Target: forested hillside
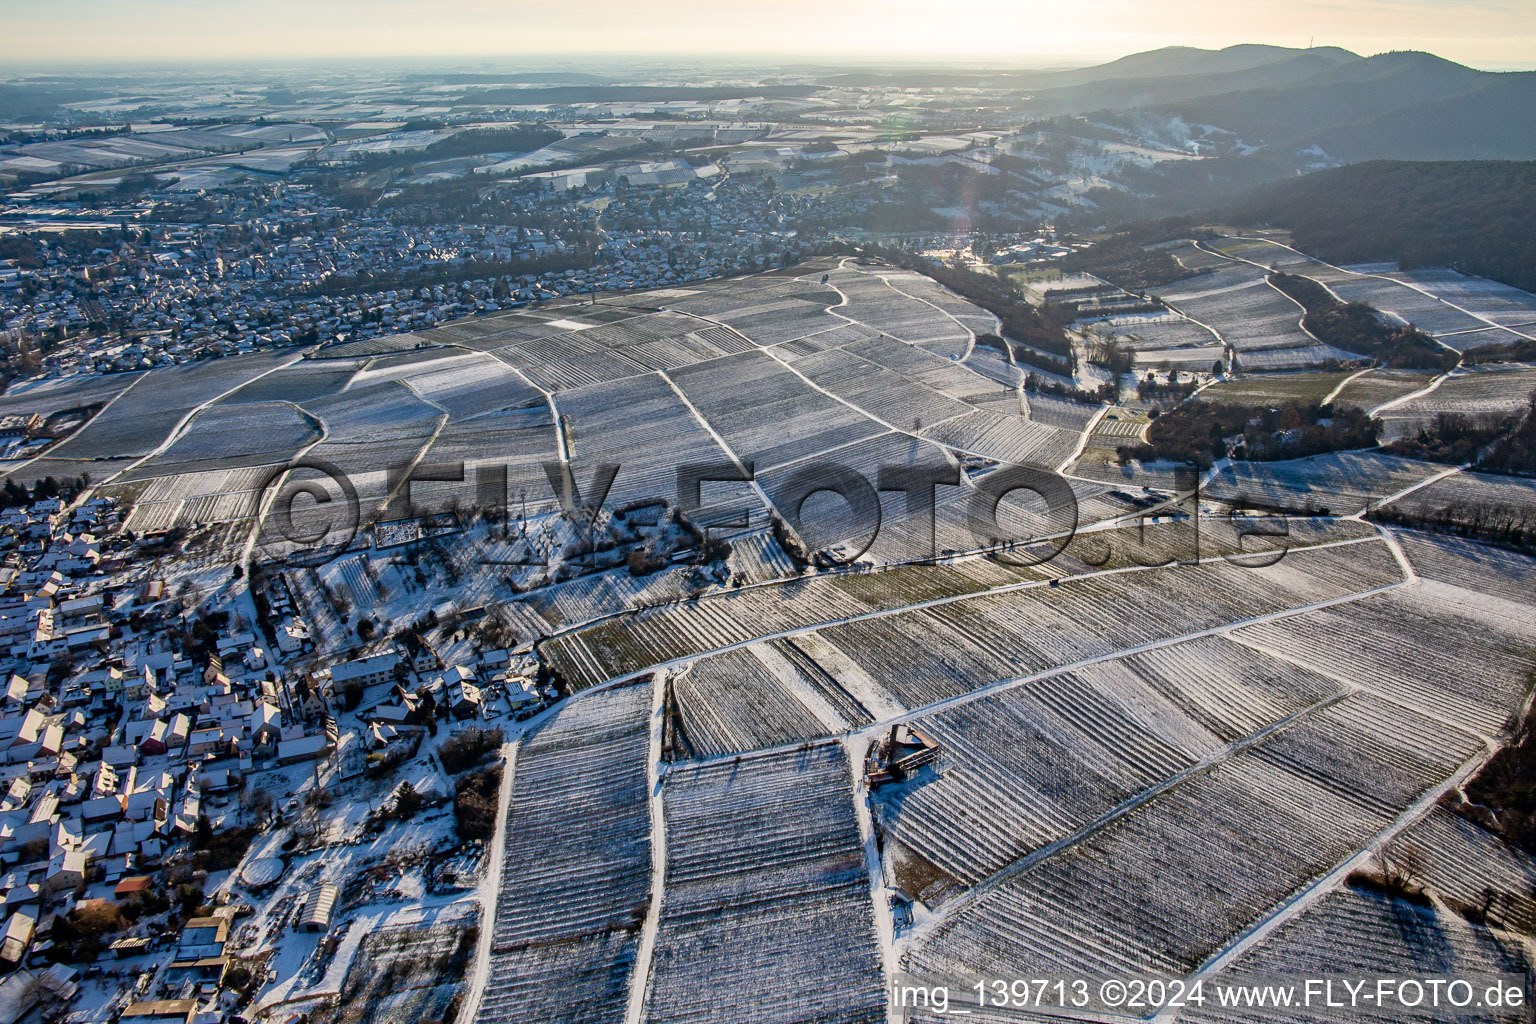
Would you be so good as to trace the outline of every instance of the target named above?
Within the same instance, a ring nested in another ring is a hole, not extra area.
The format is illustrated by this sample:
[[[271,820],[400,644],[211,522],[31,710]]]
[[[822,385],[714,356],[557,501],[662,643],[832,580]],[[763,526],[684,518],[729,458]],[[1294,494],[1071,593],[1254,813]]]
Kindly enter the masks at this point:
[[[1376,161],[1327,170],[1257,189],[1228,216],[1243,223],[1266,223],[1290,228],[1300,249],[1336,263],[1395,260],[1405,269],[1442,265],[1536,291],[1536,161],[1460,161],[1438,162]]]

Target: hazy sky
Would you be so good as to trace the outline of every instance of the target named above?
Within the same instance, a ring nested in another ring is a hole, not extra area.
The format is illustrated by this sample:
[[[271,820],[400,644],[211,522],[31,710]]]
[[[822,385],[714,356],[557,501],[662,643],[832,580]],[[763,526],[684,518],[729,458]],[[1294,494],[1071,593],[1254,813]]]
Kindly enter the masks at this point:
[[[429,58],[598,54],[667,54],[730,57],[801,57],[819,60],[974,60],[1023,66],[1097,62],[1139,50],[1174,44],[1216,47],[1238,42],[1338,45],[1369,55],[1391,49],[1421,49],[1479,67],[1536,67],[1536,0],[928,0],[436,0],[263,0],[257,4],[224,0],[0,0],[0,58],[15,65],[67,61],[118,62],[400,56]]]

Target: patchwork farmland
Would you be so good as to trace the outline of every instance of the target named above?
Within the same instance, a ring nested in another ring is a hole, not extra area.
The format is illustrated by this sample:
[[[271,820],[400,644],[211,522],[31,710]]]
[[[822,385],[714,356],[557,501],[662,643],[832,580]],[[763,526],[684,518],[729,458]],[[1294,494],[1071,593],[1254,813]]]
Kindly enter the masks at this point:
[[[231,565],[263,576],[302,622],[316,672],[408,633],[436,645],[412,660],[499,658],[503,784],[481,876],[479,933],[437,935],[421,955],[467,965],[462,990],[439,981],[392,991],[393,937],[360,940],[381,967],[354,966],[343,990],[397,1014],[445,1014],[452,999],[479,1022],[884,1022],[892,979],[1145,974],[1228,980],[1340,964],[1359,971],[1529,971],[1536,858],[1468,808],[1463,789],[1500,747],[1525,734],[1536,649],[1531,480],[1467,459],[1437,462],[1366,446],[1250,461],[1222,429],[1200,431],[1213,455],[1195,467],[1127,455],[1187,403],[1243,409],[1237,432],[1292,404],[1370,413],[1386,441],[1427,433],[1448,414],[1518,420],[1536,383],[1536,369],[1514,359],[1465,362],[1445,372],[1372,366],[1307,334],[1299,306],[1265,280],[1275,266],[1414,322],[1457,353],[1486,332],[1521,328],[1525,297],[1452,277],[1333,268],[1270,238],[1227,236],[1166,249],[1192,275],[1149,290],[1166,308],[1068,323],[1078,374],[1057,379],[996,346],[1000,317],[924,275],[867,257],[836,257],[749,277],[494,314],[404,335],[16,393],[4,409],[82,412],[83,425],[12,467],[18,480],[89,473],[91,490],[128,505],[126,528],[166,546],[168,583],[233,589]],[[333,507],[317,501],[274,516],[276,485],[337,472],[355,492],[356,519],[341,548],[305,562],[285,528],[326,532]],[[1091,346],[1113,337],[1135,352],[1118,392],[1091,361]],[[407,724],[392,677],[363,698]],[[1057,481],[1043,491],[999,484],[1021,465]],[[1413,878],[1384,881],[1404,843],[1415,849]],[[1247,1020],[1206,1006],[1166,1019]],[[1243,372],[1214,380],[1211,363],[1236,355]]]

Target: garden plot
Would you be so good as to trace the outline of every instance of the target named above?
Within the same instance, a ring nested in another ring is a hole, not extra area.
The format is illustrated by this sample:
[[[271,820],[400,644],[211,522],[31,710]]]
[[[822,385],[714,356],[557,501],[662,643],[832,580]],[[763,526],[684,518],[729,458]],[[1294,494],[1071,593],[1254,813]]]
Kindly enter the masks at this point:
[[[1515,938],[1469,924],[1441,908],[1424,906],[1346,885],[1326,895],[1298,917],[1283,924],[1211,979],[1208,992],[1216,985],[1270,984],[1280,979],[1301,985],[1303,979],[1328,977],[1487,978],[1497,975],[1527,976],[1531,958]],[[1526,1020],[1526,1008],[1475,1008],[1452,1015],[1445,1004],[1432,1008],[1426,991],[1424,1003],[1414,1008],[1366,1001],[1355,1007],[1329,1007],[1315,999],[1311,1007],[1285,1010],[1283,1020],[1297,1024],[1334,1024],[1338,1022],[1393,1022],[1397,1024],[1431,1024],[1447,1020],[1514,1023]],[[1179,1022],[1225,1024],[1268,1024],[1278,1019],[1274,1009],[1225,1008],[1212,999],[1203,1006],[1188,1006],[1178,1016]],[[1480,1000],[1486,981],[1477,991]]]
[[[423,333],[413,333],[384,336],[323,346],[306,358],[317,360],[341,359],[346,360],[379,356],[408,351],[441,343]]]
[[[1245,365],[1249,363],[1248,354],[1266,350],[1322,348],[1299,324],[1304,311],[1301,307],[1268,284],[1263,269],[1227,262],[1212,272],[1161,287],[1156,294],[1182,314],[1211,327],[1229,345],[1237,350]]]
[[[241,388],[223,400],[220,404],[275,402],[301,403],[335,394],[345,389],[354,374],[364,365],[362,360],[305,360],[293,366],[279,369],[268,375]]]
[[[1296,370],[1318,366],[1333,360],[1343,361],[1360,360],[1362,356],[1329,345],[1315,344],[1279,349],[1240,351],[1236,363],[1240,370],[1250,372],[1266,372]]]
[[[827,638],[843,646],[834,634],[847,630],[849,656],[870,659],[861,672],[910,693],[903,706],[916,707],[1003,677],[1054,666],[1276,610],[1401,581],[1401,573],[1384,544],[1368,543],[1313,551],[1298,550],[1266,569],[1246,569],[1223,563],[1153,570],[1064,582],[1061,586],[970,598],[958,604],[823,630]],[[1052,563],[1016,568],[974,558],[943,572],[928,566],[800,579],[783,585],[742,591],[678,606],[651,609],[549,640],[544,650],[568,682],[577,689],[650,666],[872,611],[966,594],[1008,584],[1057,578],[1064,572]],[[934,618],[923,627],[938,646],[926,649],[903,633],[920,616],[940,613],[953,617],[975,602],[986,602],[975,616],[982,634]],[[965,661],[950,649],[956,646],[986,663],[967,678]]]
[[[881,433],[885,428],[839,401],[820,392],[766,354],[744,353],[678,370],[671,377],[740,460],[754,463],[758,472]]]
[[[357,444],[419,438],[424,440],[438,420],[444,416],[443,411],[425,402],[401,382],[391,381],[352,389],[305,403],[303,409],[322,420],[326,433],[325,444]]]
[[[1292,373],[1240,378],[1217,382],[1201,391],[1200,398],[1214,402],[1247,405],[1278,405],[1289,402],[1295,402],[1303,406],[1319,403],[1352,375],[1348,371],[1336,372]]]
[[[68,440],[50,452],[51,459],[105,459],[146,454],[165,441],[191,410],[277,367],[295,356],[288,352],[268,352],[252,355],[230,357],[152,371]]]
[[[964,415],[972,411],[972,407],[926,385],[915,382],[893,371],[844,351],[835,349],[796,360],[795,369],[823,388],[862,410],[871,416],[901,429],[911,429]]]
[[[647,373],[649,368],[617,351],[612,350],[585,332],[568,332],[552,337],[512,344],[491,350],[492,355],[524,373],[535,386],[551,391],[556,391],[612,381]]]
[[[1346,605],[1305,612],[1294,617],[1245,627],[1234,635],[1239,641],[1307,666],[1339,675],[1397,701],[1488,736],[1505,733],[1524,696],[1526,676],[1536,667],[1536,625],[1527,606],[1424,578],[1410,588],[1374,595]]]
[[[142,377],[141,373],[102,374],[45,379],[34,385],[21,383],[11,387],[0,399],[0,416],[35,413],[47,418],[58,412],[103,404],[118,396]]]
[[[766,641],[697,661],[671,680],[671,698],[684,748],[693,757],[711,757],[842,733],[854,724],[865,724],[871,719],[823,670],[787,641]]]
[[[616,464],[620,467],[604,507],[617,508],[632,501],[660,499],[674,505],[678,497],[678,469],[691,464],[730,465],[730,459],[661,375],[650,374],[645,377],[563,393],[559,399],[559,409],[565,425],[569,456],[576,469],[578,486],[583,486],[599,464]],[[740,517],[742,512],[762,512],[760,501],[747,483],[718,482],[701,485],[699,522],[707,523]]]
[[[1417,370],[1399,370],[1376,368],[1356,377],[1343,386],[1333,401],[1336,407],[1352,406],[1369,411],[1387,402],[1406,396],[1429,386],[1437,375],[1433,371]]]
[[[807,282],[795,278],[808,272],[802,267],[786,269],[791,271],[791,276],[769,273],[729,279],[699,282],[691,294],[668,298],[668,307],[707,317],[743,311],[753,306],[771,303],[792,295],[808,293]],[[836,301],[835,293],[826,304]]]
[[[1383,439],[1390,440],[1412,434],[1429,425],[1439,413],[1459,413],[1474,417],[1486,416],[1499,417],[1517,414],[1527,408],[1536,389],[1536,367],[1519,364],[1475,366],[1449,376],[1433,391],[1383,411],[1380,416],[1384,426]]]
[[[1048,678],[919,720],[916,724],[944,751],[936,773],[924,773],[907,785],[881,790],[880,816],[887,828],[887,842],[896,841],[951,878],[970,886],[1030,852],[1069,835],[1138,792],[1158,784],[1229,744],[1341,692],[1338,683],[1212,636]]]
[[[1471,526],[1497,527],[1536,523],[1536,480],[1499,475],[1459,472],[1437,481],[1409,494],[1385,507],[1387,513],[1417,517],[1428,516],[1447,523]]]
[[[623,1021],[637,932],[643,920],[650,886],[650,817],[647,798],[650,686],[637,685],[567,702],[519,745],[515,760],[511,803],[505,826],[505,861],[495,908],[492,957],[478,1018],[481,1022],[524,1021]]]
[[[1348,595],[1401,580],[1401,574],[1383,543],[1370,542],[1343,547],[1293,551],[1268,568],[1244,568],[1223,562],[1062,580],[1059,586],[1029,588],[827,627],[820,632],[874,678],[883,681],[898,702],[912,709],[972,691],[991,682],[1034,673],[1329,598]]]
[[[1191,241],[1175,246],[1165,248],[1174,260],[1187,269],[1197,271],[1232,267],[1232,261],[1216,253],[1207,250]]]
[[[810,289],[802,284],[802,289],[811,293],[802,297],[787,297],[715,315],[711,318],[729,326],[759,346],[767,347],[784,343],[834,329],[847,322],[828,312],[827,307],[836,305],[840,300],[836,293],[828,289]]]
[[[230,469],[284,463],[302,448],[320,436],[315,421],[295,405],[275,401],[234,405],[213,405],[192,417],[180,435],[166,450],[132,472],[131,476],[137,478],[212,469]]]
[[[1270,241],[1255,239],[1221,239],[1207,244],[1224,252],[1290,273],[1309,277],[1325,285],[1343,302],[1364,302],[1402,323],[1411,323],[1429,334],[1445,338],[1447,344],[1459,350],[1477,342],[1458,342],[1455,336],[1462,332],[1486,326],[1484,322],[1428,294],[1393,280],[1390,276],[1351,272],[1322,262]]]
[[[1043,466],[1053,468],[1072,456],[1078,445],[1078,432],[1059,429],[1032,420],[985,410],[977,410],[964,417],[947,421],[925,429],[922,436],[964,452],[1017,465]]]
[[[1477,340],[1478,335],[1469,333],[1488,326],[1486,322],[1412,288],[1405,287],[1383,277],[1340,273],[1319,275],[1319,280],[1344,302],[1364,302],[1399,322],[1411,324],[1458,351],[1484,343]]]
[[[942,310],[904,293],[875,274],[848,270],[838,270],[831,273],[831,283],[845,293],[848,302],[837,308],[837,312],[894,338],[947,356],[963,354],[971,339],[971,332]]]
[[[318,575],[312,568],[284,569],[280,574],[289,591],[295,598],[304,619],[318,635],[316,641],[317,645],[321,650],[338,649],[347,644],[354,634],[347,628],[347,624],[339,617],[329,596],[322,591]]]
[[[643,667],[743,643],[790,628],[835,619],[867,610],[865,605],[832,588],[814,585],[816,580],[799,580],[780,586],[754,589],[719,598],[678,605],[647,609],[620,621],[605,622],[549,640],[544,651],[569,684],[579,689]]]
[[[667,832],[666,888],[643,1012],[647,1023],[751,1021],[788,1024],[816,1021],[874,1024],[886,1021],[886,999],[861,837],[854,811],[850,766],[840,745],[825,746],[699,768],[674,768],[667,776],[664,793]]]
[[[521,377],[492,357],[476,354],[448,366],[434,367],[423,372],[409,373],[403,381],[426,401],[447,411],[453,419],[459,420],[507,409],[541,398],[540,394]]]
[[[422,460],[423,465],[452,466],[463,465],[464,482],[412,482],[410,492],[413,503],[432,510],[443,510],[455,503],[468,506],[488,497],[493,505],[504,505],[517,515],[526,510],[530,516],[555,510],[557,502],[542,464],[558,460],[555,429],[547,401],[539,397],[520,406],[445,424]],[[503,494],[482,495],[477,491],[482,472],[506,470],[506,488]]]
[[[255,516],[260,495],[257,489],[273,471],[273,467],[254,467],[243,470],[215,470],[208,473],[179,473],[175,476],[160,476],[145,482],[124,527],[137,533],[150,533],[175,527],[193,528],[217,522],[233,522]]]
[[[1026,396],[1028,418],[1037,423],[1080,434],[1097,415],[1101,407],[1096,403],[1086,403],[1041,392],[1029,392]]]
[[[444,1020],[460,989],[465,970],[474,954],[476,930],[450,924],[438,924],[421,927],[387,927],[364,934],[352,958],[337,1000],[346,1008],[337,1020],[367,1024],[404,1020]]]
[[[1536,575],[1536,560],[1524,555],[1468,540],[1440,535],[1411,532],[1398,532],[1398,543],[1419,575],[1475,592],[1490,594],[1509,601],[1536,607],[1536,589],[1532,588],[1531,581]]]
[[[1340,452],[1276,462],[1234,462],[1210,479],[1203,490],[1205,495],[1239,508],[1261,508],[1291,511],[1324,510],[1333,515],[1351,515],[1442,471],[1443,467],[1379,453],[1367,452]]]
[[[1496,281],[1464,275],[1448,269],[1391,272],[1385,276],[1425,290],[1445,301],[1453,304],[1494,323],[1507,326],[1536,323],[1536,295]]]
[[[1329,871],[1390,825],[1401,810],[1446,779],[1481,746],[1475,739],[1363,693],[1322,708],[1226,759],[1215,772],[1200,772],[1107,825],[982,891],[941,921],[907,957],[910,967],[928,974],[1038,977],[1060,975],[1186,974],[1220,951],[1235,935],[1305,884]]]
[[[1483,915],[1490,921],[1529,934],[1536,925],[1536,858],[1450,810],[1440,806],[1402,836],[1388,851],[1414,860],[1419,877],[1450,906]]]
[[[1074,324],[1102,338],[1114,340],[1137,351],[1139,357],[1149,360],[1154,351],[1185,350],[1190,358],[1203,358],[1208,363],[1225,357],[1221,343],[1209,329],[1176,313],[1142,314],[1112,317]]]
[[[366,554],[345,555],[316,570],[317,577],[331,592],[343,595],[347,603],[353,608],[368,609],[379,603],[381,596],[377,574]]]
[[[997,382],[960,363],[929,351],[902,343],[892,338],[880,336],[862,336],[841,345],[844,350],[867,361],[877,364],[959,400],[968,402],[995,396],[999,389]]]
[[[933,537],[924,530],[928,521],[908,508],[906,495],[896,490],[877,490],[883,471],[898,471],[913,467],[946,468],[960,480],[958,466],[945,448],[901,433],[887,432],[758,474],[758,481],[781,514],[812,552],[845,546],[844,557],[850,557],[873,538],[874,544],[861,556],[863,560],[883,561],[933,556]],[[814,494],[801,500],[809,486],[832,485],[838,476],[850,471],[864,480],[872,490],[852,493],[853,509],[843,497],[829,493]],[[961,498],[964,488],[940,484],[935,487],[935,500],[940,506]]]
[[[562,582],[538,588],[518,602],[517,606],[537,615],[540,632],[547,633],[587,623],[606,614],[686,600],[697,586],[688,567],[679,566],[637,578],[622,568],[587,574]]]

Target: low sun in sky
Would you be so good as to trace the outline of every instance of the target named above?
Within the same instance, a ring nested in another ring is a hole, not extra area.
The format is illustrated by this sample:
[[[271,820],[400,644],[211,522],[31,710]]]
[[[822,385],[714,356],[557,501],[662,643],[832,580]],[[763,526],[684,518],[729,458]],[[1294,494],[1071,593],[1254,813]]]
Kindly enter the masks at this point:
[[[519,0],[438,0],[430,3],[399,0],[268,0],[260,4],[171,0],[76,0],[68,9],[22,0],[0,0],[5,25],[0,53],[11,62],[42,63],[57,61],[132,63],[164,61],[407,58],[546,58],[614,55],[802,59],[830,62],[907,61],[979,61],[1027,68],[1092,63],[1167,45],[1218,47],[1241,42],[1341,46],[1367,55],[1393,49],[1423,49],[1470,65],[1496,69],[1536,66],[1536,7],[1528,0],[1234,0],[1216,5],[1204,0],[1048,0],[650,0],[569,0],[560,4]]]

